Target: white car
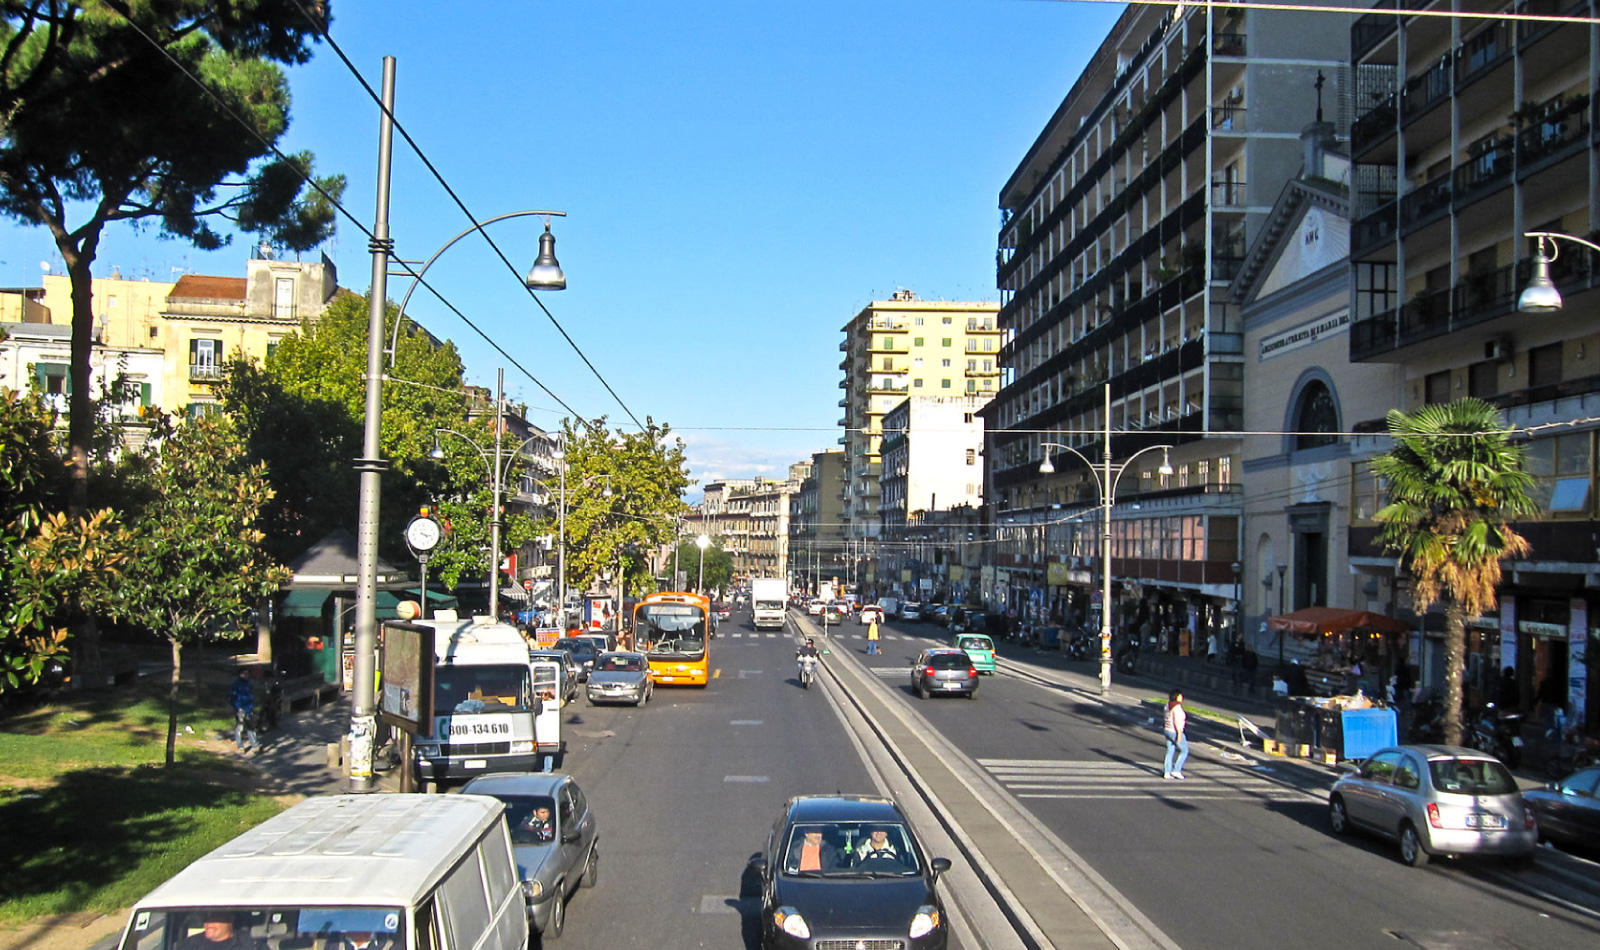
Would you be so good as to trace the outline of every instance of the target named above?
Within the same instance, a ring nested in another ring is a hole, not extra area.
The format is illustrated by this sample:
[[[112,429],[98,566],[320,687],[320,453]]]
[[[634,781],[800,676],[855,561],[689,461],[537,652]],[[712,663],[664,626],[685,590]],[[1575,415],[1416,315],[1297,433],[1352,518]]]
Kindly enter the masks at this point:
[[[881,606],[874,604],[862,608],[857,616],[857,621],[858,625],[864,626],[874,622],[881,624],[884,622],[884,614]]]
[[[899,617],[902,621],[913,622],[920,622],[922,619],[922,604],[915,602],[907,602],[902,605]]]
[[[820,616],[824,610],[825,602],[820,599],[813,599],[807,603],[806,611],[809,616]]]

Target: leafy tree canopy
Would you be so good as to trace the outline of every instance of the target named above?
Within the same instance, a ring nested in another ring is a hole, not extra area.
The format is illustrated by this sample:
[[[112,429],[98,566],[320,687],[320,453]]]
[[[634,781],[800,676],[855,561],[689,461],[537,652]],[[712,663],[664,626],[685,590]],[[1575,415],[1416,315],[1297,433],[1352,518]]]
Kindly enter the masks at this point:
[[[726,548],[724,538],[716,537],[704,551],[704,591],[717,590],[726,591],[729,587],[734,572],[733,555]],[[685,590],[693,590],[700,580],[701,562],[701,551],[693,538],[681,540],[676,549],[678,570],[684,573],[686,580]],[[665,568],[669,574],[673,568],[670,558]]]

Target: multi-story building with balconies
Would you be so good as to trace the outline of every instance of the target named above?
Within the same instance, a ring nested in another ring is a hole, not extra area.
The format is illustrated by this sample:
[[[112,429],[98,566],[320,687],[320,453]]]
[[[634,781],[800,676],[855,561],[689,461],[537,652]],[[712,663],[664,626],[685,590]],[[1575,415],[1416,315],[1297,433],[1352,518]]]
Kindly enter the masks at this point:
[[[843,503],[842,489],[846,482],[845,452],[841,449],[830,449],[813,455],[798,491],[792,496],[789,526],[789,576],[792,585],[814,591],[819,572],[846,550],[842,509]]]
[[[882,525],[879,507],[881,464],[882,417],[908,396],[992,395],[1000,386],[999,354],[1006,337],[997,322],[998,303],[919,300],[911,291],[900,290],[888,301],[872,301],[843,328],[841,398],[843,435],[838,440],[845,448],[846,480],[842,490],[844,535],[856,540],[879,537]]]
[[[1596,730],[1600,703],[1587,702],[1587,667],[1576,659],[1593,647],[1600,565],[1593,539],[1600,528],[1596,486],[1596,403],[1600,388],[1600,305],[1595,254],[1576,243],[1562,242],[1550,274],[1566,302],[1560,314],[1527,315],[1516,312],[1518,294],[1528,284],[1535,244],[1525,232],[1546,230],[1595,240],[1600,236],[1600,58],[1592,25],[1516,19],[1517,14],[1596,16],[1590,0],[1459,3],[1464,15],[1445,18],[1398,16],[1382,4],[1352,25],[1351,54],[1359,109],[1353,124],[1352,320],[1348,354],[1353,362],[1400,366],[1404,410],[1476,395],[1500,407],[1510,423],[1524,430],[1543,514],[1518,526],[1534,548],[1528,559],[1506,562],[1497,615],[1471,620],[1468,688],[1485,697],[1499,668],[1515,668],[1526,705],[1547,676],[1568,684],[1568,710]],[[1350,563],[1383,602],[1411,605],[1391,555],[1379,549],[1372,513],[1381,500],[1380,486],[1358,460],[1348,542]],[[1450,10],[1449,3],[1407,2],[1406,9]],[[1369,455],[1386,447],[1383,439],[1357,443]]]
[[[1091,592],[1098,589],[1101,526],[1085,520],[1101,500],[1097,478],[1061,444],[1099,464],[1108,440],[1115,463],[1133,462],[1114,482],[1118,502],[1141,496],[1137,515],[1125,503],[1116,510],[1112,556],[1121,624],[1143,622],[1201,633],[1220,627],[1234,599],[1240,512],[1237,463],[1244,402],[1242,321],[1227,289],[1282,188],[1302,166],[1300,132],[1323,98],[1342,118],[1348,110],[1347,61],[1326,42],[1352,22],[1348,14],[1235,9],[1129,6],[1002,189],[997,283],[1003,295],[999,326],[1011,337],[1002,354],[1005,386],[983,412],[988,432],[986,496],[998,534],[986,599],[1038,618],[1090,619]],[[1160,476],[1162,452],[1134,453],[1168,443],[1173,475]],[[1053,458],[1058,474],[1040,474],[1045,458]]]

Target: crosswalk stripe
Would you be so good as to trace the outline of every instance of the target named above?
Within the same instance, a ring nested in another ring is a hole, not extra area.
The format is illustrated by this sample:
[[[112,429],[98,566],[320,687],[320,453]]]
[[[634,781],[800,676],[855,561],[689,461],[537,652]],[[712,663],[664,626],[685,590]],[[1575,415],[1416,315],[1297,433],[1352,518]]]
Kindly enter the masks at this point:
[[[1090,760],[979,759],[977,763],[1019,798],[1074,800],[1149,799],[1221,800],[1254,799],[1323,801],[1322,793],[1285,786],[1266,776],[1230,766],[1191,761],[1185,765],[1183,781],[1162,778],[1159,764]]]

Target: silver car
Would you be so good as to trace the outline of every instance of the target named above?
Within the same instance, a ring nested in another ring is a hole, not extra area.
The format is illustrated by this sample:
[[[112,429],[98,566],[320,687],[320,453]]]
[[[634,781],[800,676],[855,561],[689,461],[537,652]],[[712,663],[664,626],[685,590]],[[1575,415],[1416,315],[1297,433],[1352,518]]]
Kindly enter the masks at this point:
[[[618,651],[600,654],[595,660],[586,685],[586,698],[592,704],[618,702],[642,706],[651,698],[653,685],[649,675],[648,662],[642,653]]]
[[[526,900],[530,929],[549,941],[559,937],[564,927],[567,902],[577,887],[593,887],[598,881],[598,834],[596,818],[576,780],[562,773],[498,773],[476,777],[462,788],[462,793],[491,796],[504,803],[518,873]]]
[[[1513,776],[1499,760],[1486,753],[1462,747],[1432,745],[1383,748],[1335,782],[1329,797],[1330,825],[1337,835],[1359,827],[1398,841],[1402,861],[1412,867],[1425,865],[1432,855],[1496,855],[1516,859],[1531,859],[1539,837],[1534,812],[1524,801]]]

